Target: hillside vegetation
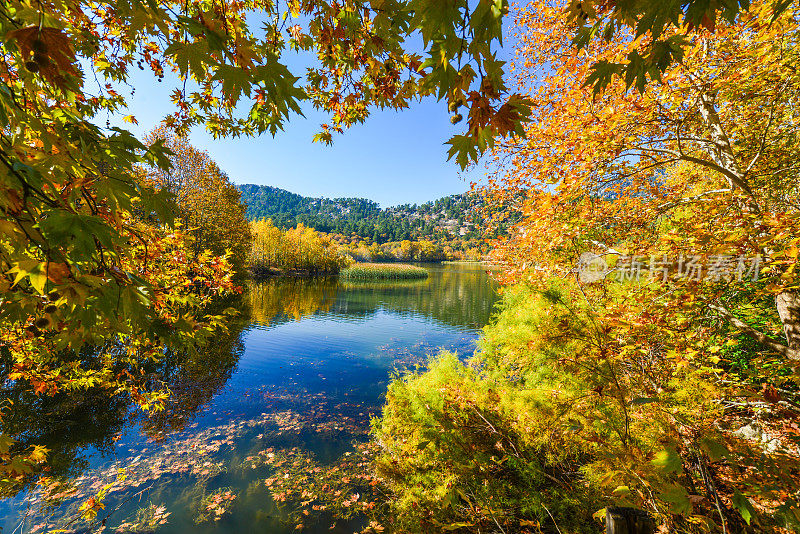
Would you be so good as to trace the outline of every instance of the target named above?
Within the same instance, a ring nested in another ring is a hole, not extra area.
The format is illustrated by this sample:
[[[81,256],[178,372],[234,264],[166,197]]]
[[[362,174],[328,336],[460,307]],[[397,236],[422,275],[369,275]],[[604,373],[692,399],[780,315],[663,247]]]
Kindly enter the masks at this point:
[[[480,211],[483,205],[482,198],[469,193],[452,195],[418,205],[407,204],[383,209],[376,202],[361,198],[341,198],[333,199],[306,197],[272,186],[246,184],[238,186],[242,196],[242,202],[247,205],[246,217],[251,220],[270,218],[278,228],[287,229],[301,224],[322,232],[357,236],[381,244],[392,241],[415,240],[422,238],[443,239],[475,239],[480,235],[476,225],[480,220]]]

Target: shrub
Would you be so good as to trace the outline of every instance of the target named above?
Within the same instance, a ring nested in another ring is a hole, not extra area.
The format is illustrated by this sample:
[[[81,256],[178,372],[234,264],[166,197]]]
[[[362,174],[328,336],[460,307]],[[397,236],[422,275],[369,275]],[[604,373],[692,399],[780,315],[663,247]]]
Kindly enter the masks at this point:
[[[475,365],[465,365],[452,353],[444,353],[431,361],[427,371],[394,378],[389,388],[383,417],[373,421],[373,433],[383,450],[377,459],[377,469],[390,491],[391,516],[400,531],[529,532],[554,531],[555,524],[563,532],[596,532],[591,514],[601,506],[582,482],[579,475],[584,453],[579,450],[557,450],[531,440],[519,423],[518,416],[522,410],[530,414],[537,409],[523,388],[499,387],[497,382],[490,380]]]

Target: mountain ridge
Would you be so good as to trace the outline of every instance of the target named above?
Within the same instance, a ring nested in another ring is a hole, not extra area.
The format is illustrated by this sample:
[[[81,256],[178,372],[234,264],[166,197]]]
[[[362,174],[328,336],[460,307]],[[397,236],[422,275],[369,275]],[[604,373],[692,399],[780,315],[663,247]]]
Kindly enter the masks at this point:
[[[302,224],[323,232],[356,235],[381,243],[406,239],[445,239],[455,237],[471,238],[477,237],[474,219],[482,203],[480,199],[469,192],[447,196],[418,205],[409,203],[382,209],[376,201],[357,197],[341,197],[332,199],[324,197],[308,197],[274,186],[250,184],[240,184],[236,187],[241,193],[242,203],[246,205],[246,215],[248,219],[271,218],[275,225],[284,229]]]

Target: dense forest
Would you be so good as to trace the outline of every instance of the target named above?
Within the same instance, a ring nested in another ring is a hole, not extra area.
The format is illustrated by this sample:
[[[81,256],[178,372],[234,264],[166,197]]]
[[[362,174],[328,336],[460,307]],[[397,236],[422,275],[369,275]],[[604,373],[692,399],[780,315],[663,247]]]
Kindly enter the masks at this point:
[[[478,224],[483,203],[480,197],[469,193],[452,195],[418,205],[405,204],[382,209],[376,202],[361,198],[339,198],[333,199],[306,197],[272,186],[245,184],[239,186],[242,202],[247,205],[246,217],[251,220],[264,218],[269,219],[278,227],[285,230],[301,224],[322,232],[357,236],[382,244],[387,242],[425,238],[441,239],[459,236],[467,239],[479,237]]]

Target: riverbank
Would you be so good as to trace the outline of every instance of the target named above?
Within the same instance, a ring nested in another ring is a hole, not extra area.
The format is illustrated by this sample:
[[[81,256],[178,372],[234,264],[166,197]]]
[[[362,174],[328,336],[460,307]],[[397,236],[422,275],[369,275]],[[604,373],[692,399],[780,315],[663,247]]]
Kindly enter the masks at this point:
[[[427,278],[427,270],[423,267],[406,263],[392,262],[359,262],[344,268],[335,270],[325,269],[283,269],[275,267],[264,267],[250,268],[250,273],[253,280],[259,281],[283,276],[290,277],[321,277],[338,276],[345,281],[398,280],[419,280]],[[432,265],[441,265],[446,262],[428,262]],[[474,263],[464,263],[470,265],[478,265]]]
[[[303,278],[307,277],[328,276],[335,276],[339,274],[339,270],[311,269],[282,269],[275,267],[250,268],[250,274],[252,279],[257,281],[266,280],[278,277],[298,277]]]

